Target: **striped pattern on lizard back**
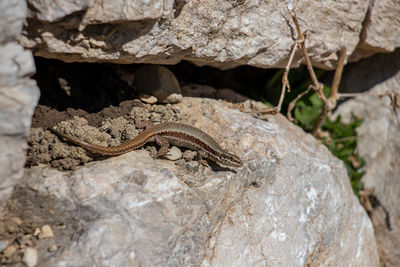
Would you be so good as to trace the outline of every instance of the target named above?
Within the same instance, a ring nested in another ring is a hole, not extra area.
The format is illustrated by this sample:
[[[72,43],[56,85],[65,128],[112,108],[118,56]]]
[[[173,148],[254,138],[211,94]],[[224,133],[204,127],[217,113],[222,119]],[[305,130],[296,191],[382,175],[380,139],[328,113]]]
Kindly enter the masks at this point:
[[[111,156],[123,154],[141,147],[148,142],[155,142],[161,146],[160,153],[164,145],[166,146],[163,151],[167,149],[169,144],[187,148],[198,151],[200,155],[225,165],[241,167],[243,164],[239,157],[224,150],[219,145],[213,138],[201,130],[192,126],[185,124],[173,122],[166,122],[155,125],[152,125],[142,132],[135,138],[117,146],[111,147],[105,147],[87,143],[76,138],[52,129],[53,132],[69,141],[94,153]],[[168,143],[162,142],[167,139]],[[166,154],[164,152],[160,155]]]

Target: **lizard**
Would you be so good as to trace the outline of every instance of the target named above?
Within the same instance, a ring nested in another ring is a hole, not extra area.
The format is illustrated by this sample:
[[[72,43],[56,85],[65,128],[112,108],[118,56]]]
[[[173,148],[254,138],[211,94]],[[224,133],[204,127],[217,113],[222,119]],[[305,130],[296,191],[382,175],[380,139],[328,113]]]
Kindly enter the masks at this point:
[[[59,136],[74,144],[79,146],[93,153],[108,156],[114,156],[126,153],[141,147],[150,142],[155,142],[160,148],[156,154],[156,157],[164,156],[167,152],[170,144],[191,149],[197,151],[200,162],[203,157],[223,165],[233,167],[243,167],[243,162],[238,156],[223,149],[211,136],[199,129],[190,125],[174,122],[165,122],[153,125],[148,124],[145,130],[136,137],[120,145],[111,147],[106,147],[87,143],[75,137],[66,134],[52,128],[49,129]]]

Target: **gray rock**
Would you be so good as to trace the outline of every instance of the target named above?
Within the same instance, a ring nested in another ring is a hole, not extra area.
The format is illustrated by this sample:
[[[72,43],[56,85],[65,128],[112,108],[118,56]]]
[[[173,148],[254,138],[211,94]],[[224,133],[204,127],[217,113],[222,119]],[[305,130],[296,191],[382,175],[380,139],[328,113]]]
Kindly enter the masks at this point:
[[[399,28],[400,20],[400,5],[398,1],[386,0],[381,0],[377,1],[370,1],[370,6],[366,16],[360,42],[355,54],[353,56],[354,59],[369,56],[374,53],[379,52],[393,52],[396,48],[400,46],[400,26]]]
[[[23,0],[0,1],[0,30],[2,33],[0,36],[0,213],[10,196],[14,186],[22,176],[27,145],[25,139],[29,131],[33,110],[37,103],[39,96],[39,91],[34,81],[28,78],[34,73],[35,69],[31,52],[23,49],[16,41],[21,32],[22,24],[26,14],[26,2]]]
[[[173,73],[167,68],[163,66],[151,65],[147,65],[139,68],[135,73],[134,85],[135,85],[138,93],[143,94],[152,95],[156,97],[159,102],[170,103],[177,103],[182,100],[182,96],[179,83],[177,79]]]
[[[89,8],[94,6],[94,0],[45,0],[39,1],[31,0],[27,0],[30,6],[28,16],[30,18],[35,18],[41,21],[46,22],[54,22],[60,20],[64,18],[72,13],[79,12],[85,12]]]
[[[163,159],[152,159],[146,150],[140,150],[85,165],[71,172],[62,172],[35,166],[28,171],[21,188],[31,188],[40,195],[45,195],[57,200],[58,216],[68,215],[63,223],[68,226],[79,220],[81,231],[51,258],[42,259],[42,266],[90,266],[98,264],[106,266],[280,266],[330,265],[335,266],[378,266],[378,259],[371,222],[353,193],[343,164],[315,139],[279,115],[269,117],[267,121],[259,120],[238,111],[228,108],[226,104],[214,100],[185,98],[178,106],[182,113],[191,115],[189,123],[206,131],[220,142],[223,147],[239,155],[245,161],[245,167],[238,169],[212,168],[201,166],[199,171],[188,171],[183,167]]]
[[[18,0],[8,0],[6,1],[1,1],[0,4],[0,45],[4,45],[10,42],[15,41],[19,38],[22,29],[24,18],[25,20],[27,10],[27,6],[26,1]]]
[[[365,167],[366,173],[362,180],[365,190],[371,191],[375,199],[371,212],[372,219],[375,229],[375,235],[382,262],[388,261],[391,266],[400,266],[400,252],[398,248],[400,244],[400,207],[398,203],[400,196],[400,112],[395,113],[391,104],[390,97],[385,93],[400,95],[400,50],[396,52],[388,55],[378,55],[348,67],[351,74],[343,81],[349,91],[350,87],[356,92],[364,91],[369,85],[370,90],[359,96],[342,104],[336,113],[341,115],[345,120],[349,120],[353,114],[364,119],[364,123],[360,126],[357,133],[359,142],[357,150],[367,163]]]
[[[38,56],[60,59],[67,62],[77,61],[94,62],[174,64],[183,59],[191,61],[199,65],[210,65],[224,69],[246,64],[266,68],[280,68],[286,65],[293,42],[291,28],[285,18],[289,18],[288,10],[293,7],[294,1],[289,2],[276,0],[268,1],[175,1],[167,0],[137,1],[105,0],[99,1],[59,0],[54,4],[50,1],[29,0],[31,17],[21,38],[21,42],[25,47],[32,48]],[[389,50],[399,46],[398,30],[400,26],[399,16],[400,8],[395,1],[378,1],[368,10],[370,1],[297,1],[296,10],[302,29],[309,33],[307,45],[313,65],[324,68],[334,68],[337,60],[337,53],[343,45],[349,54],[355,53],[359,50],[363,53],[376,53],[376,51]],[[294,59],[293,66],[298,66],[302,61],[299,50]],[[360,45],[360,33],[365,33],[366,38],[362,39],[363,45]],[[370,20],[365,19],[368,12]]]
[[[37,251],[33,248],[29,247],[28,246],[25,250],[23,257],[23,261],[26,265],[28,267],[33,267],[37,265],[38,261],[38,255]]]

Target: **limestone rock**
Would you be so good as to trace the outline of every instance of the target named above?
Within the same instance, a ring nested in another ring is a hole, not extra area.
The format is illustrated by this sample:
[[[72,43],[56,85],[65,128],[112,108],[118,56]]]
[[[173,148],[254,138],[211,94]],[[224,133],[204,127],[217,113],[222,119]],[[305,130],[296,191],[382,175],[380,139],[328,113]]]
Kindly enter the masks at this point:
[[[0,212],[11,194],[13,187],[22,176],[25,159],[25,151],[27,147],[25,139],[29,131],[33,110],[37,103],[39,95],[39,92],[35,82],[28,77],[34,73],[35,69],[31,52],[23,49],[17,42],[22,29],[22,25],[26,15],[26,2],[23,0],[0,1],[0,112]]]
[[[33,267],[37,265],[38,261],[38,254],[36,250],[32,248],[28,247],[25,251],[23,257],[23,262],[29,267]]]
[[[315,139],[279,115],[269,117],[267,121],[259,120],[215,100],[186,98],[176,106],[183,112],[191,115],[189,123],[209,133],[225,148],[239,155],[246,162],[243,168],[224,168],[216,165],[196,171],[187,169],[168,160],[151,158],[147,150],[137,150],[123,155],[89,163],[71,172],[64,172],[39,166],[28,169],[21,187],[55,199],[59,218],[66,214],[64,224],[69,226],[79,221],[80,233],[73,235],[53,257],[40,260],[43,266],[91,266],[95,264],[106,266],[255,266],[259,265],[278,266],[282,265],[297,266],[313,265],[378,266],[378,259],[371,222],[353,193],[343,164]],[[55,243],[59,236],[54,235]]]
[[[380,0],[378,1],[372,1],[366,16],[360,42],[355,54],[353,56],[354,59],[368,56],[377,52],[393,52],[396,48],[400,46],[400,3],[399,1],[385,0]]]
[[[180,86],[178,81],[174,74],[167,68],[163,66],[151,65],[147,65],[141,67],[135,71],[135,77],[133,82],[136,87],[137,92],[140,94],[152,95],[156,97],[159,102],[170,103],[177,103],[182,100],[182,96]]]
[[[199,65],[210,65],[224,69],[246,64],[266,68],[280,68],[285,66],[293,43],[291,29],[286,19],[290,18],[288,11],[294,7],[294,1],[253,1],[214,1],[206,0],[179,1],[165,0],[139,1],[89,0],[83,1],[59,0],[54,4],[50,1],[29,0],[30,6],[30,18],[20,41],[25,47],[30,48],[39,56],[60,59],[67,62],[78,61],[95,62],[173,64],[183,59],[191,61]],[[346,47],[348,54],[352,54],[360,43],[360,36],[363,31],[367,36],[363,41],[363,52],[374,53],[379,50],[392,50],[399,45],[398,35],[400,6],[394,1],[377,1],[369,10],[369,1],[314,1],[297,1],[295,9],[303,30],[309,33],[307,45],[313,64],[323,68],[332,68],[336,66],[337,52],[342,46]],[[293,66],[300,65],[302,58],[299,50],[293,62]],[[370,20],[365,20],[368,13]]]
[[[359,96],[342,104],[338,109],[337,114],[341,114],[345,120],[349,120],[352,114],[365,119],[358,131],[358,152],[366,161],[365,174],[362,180],[365,190],[370,190],[373,195],[373,207],[371,211],[372,221],[374,225],[377,244],[382,261],[388,261],[391,266],[400,266],[400,252],[398,248],[400,244],[400,208],[398,204],[400,197],[400,113],[397,108],[397,115],[393,109],[390,96],[400,96],[400,49],[394,53],[378,55],[350,66],[344,70],[350,74],[343,80],[346,90],[351,89],[356,92],[370,90]]]

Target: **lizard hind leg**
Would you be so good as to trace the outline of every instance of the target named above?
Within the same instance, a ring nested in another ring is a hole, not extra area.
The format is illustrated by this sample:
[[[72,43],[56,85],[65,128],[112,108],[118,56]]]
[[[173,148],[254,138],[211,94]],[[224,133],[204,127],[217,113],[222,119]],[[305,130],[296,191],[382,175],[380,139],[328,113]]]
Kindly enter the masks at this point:
[[[154,140],[160,148],[159,149],[155,156],[158,157],[164,156],[168,151],[169,145],[169,144],[168,140],[161,136],[156,136],[155,135]]]

